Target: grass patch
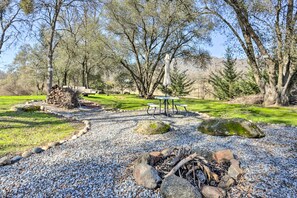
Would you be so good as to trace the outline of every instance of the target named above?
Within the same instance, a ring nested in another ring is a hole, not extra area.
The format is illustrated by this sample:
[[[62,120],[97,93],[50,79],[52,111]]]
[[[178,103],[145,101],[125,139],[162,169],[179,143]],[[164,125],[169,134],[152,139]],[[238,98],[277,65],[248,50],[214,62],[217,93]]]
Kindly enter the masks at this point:
[[[138,97],[135,95],[109,95],[109,96],[102,94],[98,94],[94,95],[91,95],[87,97],[83,97],[87,100],[95,102],[107,108],[115,108],[129,110],[138,110],[147,107],[147,103],[148,103],[152,102],[157,104],[158,100],[152,99],[148,99],[148,100]]]
[[[22,152],[31,148],[35,146],[39,146],[47,144],[47,143],[60,140],[70,136],[79,128],[83,125],[80,123],[70,123],[53,115],[40,112],[36,112],[32,111],[28,112],[19,112],[11,111],[10,108],[14,105],[18,104],[23,103],[30,100],[44,100],[46,96],[0,96],[0,157],[9,154],[14,154]]]
[[[259,105],[250,105],[230,104],[220,101],[210,100],[186,99],[182,99],[177,102],[187,104],[190,111],[195,111],[208,114],[215,117],[230,118],[242,118],[254,121],[254,122],[275,123],[281,123],[289,125],[293,125],[297,126],[297,108],[291,107],[262,107]],[[147,103],[152,103],[159,104],[159,101],[154,99],[150,100],[143,99],[138,97],[134,95],[101,95],[97,94],[84,98],[92,101],[102,105],[108,108],[120,107],[120,109],[129,110],[138,110],[147,107]]]

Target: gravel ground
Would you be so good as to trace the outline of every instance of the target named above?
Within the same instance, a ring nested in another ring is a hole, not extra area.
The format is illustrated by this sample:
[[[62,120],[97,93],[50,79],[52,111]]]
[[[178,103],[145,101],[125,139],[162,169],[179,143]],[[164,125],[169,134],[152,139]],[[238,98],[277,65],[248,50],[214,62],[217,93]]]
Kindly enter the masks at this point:
[[[169,133],[162,135],[146,136],[133,133],[133,129],[141,119],[154,119],[152,116],[148,116],[145,111],[123,112],[108,112],[100,110],[91,111],[71,112],[60,112],[67,116],[73,115],[80,119],[86,119],[91,121],[91,129],[88,133],[77,139],[69,141],[64,144],[22,160],[18,163],[8,166],[0,167],[0,197],[132,197],[160,197],[159,192],[145,189],[136,185],[130,175],[126,176],[126,168],[136,157],[145,152],[177,146],[189,146],[205,148],[213,151],[221,149],[231,149],[241,162],[245,174],[238,186],[230,190],[230,197],[296,197],[297,193],[297,128],[274,125],[268,125],[260,127],[266,132],[266,137],[261,139],[249,139],[238,137],[217,137],[205,135],[195,130],[201,121],[199,115],[168,117],[157,115],[156,119],[160,119],[171,124],[173,128]]]

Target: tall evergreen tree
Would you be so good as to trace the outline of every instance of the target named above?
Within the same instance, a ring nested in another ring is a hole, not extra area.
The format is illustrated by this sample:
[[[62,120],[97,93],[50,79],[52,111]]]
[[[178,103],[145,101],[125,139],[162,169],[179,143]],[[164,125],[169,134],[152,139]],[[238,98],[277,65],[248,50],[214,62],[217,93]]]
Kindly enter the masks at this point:
[[[188,79],[188,77],[186,73],[186,71],[180,71],[176,66],[173,68],[173,72],[171,74],[171,83],[172,81],[171,87],[172,95],[177,96],[184,96],[189,94],[192,90],[192,85],[193,85],[195,81],[193,80]]]
[[[217,73],[212,72],[210,76],[209,83],[213,86],[214,90],[214,95],[221,100],[231,99],[240,94],[240,92],[238,86],[238,82],[240,78],[241,74],[241,73],[236,71],[235,66],[236,59],[234,57],[233,59],[233,54],[230,48],[227,48],[225,56],[224,66],[223,70],[222,70]]]

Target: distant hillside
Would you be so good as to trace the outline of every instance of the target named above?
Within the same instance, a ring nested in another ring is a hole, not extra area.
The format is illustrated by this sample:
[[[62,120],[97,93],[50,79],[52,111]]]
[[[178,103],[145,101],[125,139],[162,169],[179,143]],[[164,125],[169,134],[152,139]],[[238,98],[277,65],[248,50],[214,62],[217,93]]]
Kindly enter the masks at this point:
[[[224,59],[223,58],[219,58],[213,57],[210,64],[204,69],[200,68],[196,65],[193,63],[188,63],[190,62],[185,63],[184,61],[180,60],[178,60],[177,67],[182,71],[186,71],[184,70],[188,71],[186,72],[190,78],[191,79],[195,80],[200,77],[208,77],[208,76],[211,72],[212,71],[217,71],[223,68],[223,63]],[[249,67],[246,59],[240,59],[236,61],[236,67],[238,71],[247,71],[248,67]]]
[[[223,63],[224,59],[223,58],[219,58],[213,57],[210,64],[205,68],[204,69],[200,68],[196,65],[195,64],[190,62],[186,62],[180,59],[177,60],[177,66],[180,71],[186,71],[186,73],[191,80],[195,80],[195,82],[193,86],[193,90],[190,94],[190,97],[201,98],[213,98],[212,89],[208,82],[209,75],[212,71],[216,71],[222,69],[223,67]],[[248,65],[246,59],[239,59],[241,60],[237,60],[236,65],[238,71],[245,71],[248,69]],[[114,79],[114,74],[116,73],[108,73],[108,74],[104,76],[104,80],[107,81],[113,81]],[[155,94],[157,95],[161,95],[163,94],[160,90],[156,90]]]
[[[177,66],[180,71],[186,71],[187,74],[191,80],[195,80],[195,82],[193,86],[193,90],[190,95],[190,97],[207,98],[212,98],[212,89],[208,82],[209,74],[213,71],[217,71],[222,69],[223,67],[223,63],[224,59],[223,58],[219,58],[213,57],[210,64],[205,68],[204,69],[200,68],[196,65],[194,63],[186,62],[182,61],[184,60],[178,60],[177,62]],[[247,71],[248,67],[249,67],[246,59],[240,59],[236,61],[236,65],[237,71]]]

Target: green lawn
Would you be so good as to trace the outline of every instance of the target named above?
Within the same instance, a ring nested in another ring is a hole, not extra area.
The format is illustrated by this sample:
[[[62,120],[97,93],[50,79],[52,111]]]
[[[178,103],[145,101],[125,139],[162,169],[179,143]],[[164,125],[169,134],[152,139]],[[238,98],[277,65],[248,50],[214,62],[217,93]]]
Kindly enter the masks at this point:
[[[10,110],[13,105],[31,100],[41,100],[45,99],[45,96],[0,96],[0,157],[10,153],[19,153],[35,146],[39,146],[44,145],[49,142],[56,141],[68,137],[79,128],[80,128],[81,124],[75,123],[70,123],[65,120],[59,119],[52,115],[40,112],[14,112]],[[233,118],[237,117],[244,118],[257,122],[274,123],[282,123],[297,126],[297,109],[292,107],[273,107],[265,108],[253,105],[245,105],[227,104],[220,101],[189,99],[182,99],[178,102],[188,104],[189,111],[194,111],[206,113],[212,116]],[[111,95],[109,96],[96,94],[85,98],[86,99],[96,102],[108,108],[118,108],[126,110],[134,110],[146,108],[148,102],[153,102],[158,104],[158,100],[146,100],[133,95]]]
[[[49,142],[57,141],[67,137],[74,133],[76,130],[83,125],[79,123],[70,123],[65,120],[56,117],[52,115],[40,112],[15,112],[10,110],[11,107],[16,104],[23,103],[30,100],[44,100],[46,96],[0,96],[0,157],[12,153],[10,154],[20,153],[31,148],[35,146],[40,146],[44,145]]]
[[[236,118],[245,118],[256,122],[273,123],[282,123],[297,126],[297,107],[263,107],[254,105],[250,105],[228,104],[221,101],[208,100],[188,99],[182,99],[178,102],[188,104],[188,109],[191,111],[203,112],[215,117]],[[84,98],[98,103],[109,108],[117,108],[129,110],[134,110],[141,109],[146,107],[147,103],[152,102],[158,104],[158,100],[146,100],[138,97],[134,95],[109,95],[111,96],[97,94]]]

